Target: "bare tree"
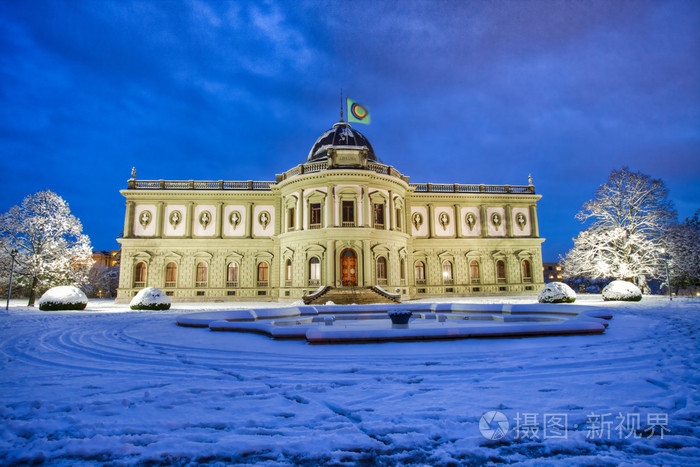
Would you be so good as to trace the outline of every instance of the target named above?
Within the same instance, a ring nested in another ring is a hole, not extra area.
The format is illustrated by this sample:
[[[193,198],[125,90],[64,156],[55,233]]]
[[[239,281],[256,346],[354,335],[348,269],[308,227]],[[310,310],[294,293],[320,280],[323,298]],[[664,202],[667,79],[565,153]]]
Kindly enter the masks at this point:
[[[7,257],[13,249],[19,250],[16,256],[15,276],[20,284],[29,287],[29,306],[33,306],[37,291],[58,285],[82,285],[93,262],[89,238],[83,234],[81,222],[71,214],[67,203],[58,195],[48,190],[38,192],[25,198],[20,206],[15,206],[0,217],[0,257]],[[9,274],[8,262],[0,259],[0,272],[4,275]]]
[[[593,199],[586,202],[576,218],[584,223],[591,220],[591,225],[574,238],[574,247],[563,260],[566,277],[581,276],[593,279],[608,278],[627,280],[633,282],[643,290],[648,292],[647,279],[659,276],[661,271],[660,256],[664,247],[664,234],[676,217],[672,202],[668,200],[668,190],[662,181],[638,172],[631,172],[625,167],[620,170],[613,170],[606,183],[600,186]]]
[[[694,216],[688,218],[683,222],[672,226],[665,237],[670,264],[670,286],[675,288],[677,293],[680,288],[687,287],[700,284],[700,210],[697,210]]]

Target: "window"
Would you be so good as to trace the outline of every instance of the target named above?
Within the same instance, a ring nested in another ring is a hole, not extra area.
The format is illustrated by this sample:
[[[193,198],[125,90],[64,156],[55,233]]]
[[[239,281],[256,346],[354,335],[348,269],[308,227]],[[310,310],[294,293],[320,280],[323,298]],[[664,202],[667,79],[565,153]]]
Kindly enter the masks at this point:
[[[452,263],[448,260],[444,261],[442,266],[443,276],[443,283],[446,284],[453,284],[453,272]]]
[[[296,208],[292,207],[288,209],[288,230],[294,230],[295,228],[295,209]]]
[[[384,213],[384,204],[378,204],[373,204],[374,222],[374,227],[378,229],[384,229],[385,220]]]
[[[376,269],[377,285],[387,285],[387,263],[385,257],[378,257],[376,264]]]
[[[314,203],[310,205],[310,229],[317,229],[321,228],[321,203]]]
[[[496,263],[497,277],[497,282],[500,283],[505,283],[506,281],[506,276],[505,265],[504,261],[500,260],[499,259]]]
[[[227,287],[238,287],[239,269],[238,264],[234,262],[230,262],[227,267]]]
[[[402,223],[401,218],[402,220],[402,214],[401,209],[396,208],[396,212],[395,221],[394,220],[396,230],[401,231],[402,227]]]
[[[196,272],[196,287],[207,287],[207,278],[208,268],[206,263],[201,262],[197,265]]]
[[[145,287],[146,279],[146,266],[144,262],[138,262],[135,268],[134,279],[134,288],[141,288]]]
[[[426,283],[425,276],[425,266],[423,262],[419,261],[415,263],[415,280],[417,285],[423,285]]]
[[[290,284],[291,286],[292,278],[292,264],[291,259],[288,259],[286,263],[285,274],[285,279],[289,286]]]
[[[523,260],[521,264],[522,266],[522,273],[523,281],[526,282],[532,282],[531,268],[530,263],[528,260]]]
[[[257,283],[257,287],[267,287],[269,283],[269,266],[266,262],[262,262],[258,264]]]
[[[342,215],[342,227],[355,227],[354,203],[355,204],[352,200],[348,201],[344,200],[341,205]]]
[[[470,282],[473,284],[479,284],[480,282],[480,275],[479,264],[476,260],[472,260],[470,263],[470,270],[469,268],[470,274]]]
[[[313,257],[309,261],[309,286],[319,286],[320,284],[321,267],[319,258]]]
[[[165,284],[165,288],[172,288],[176,287],[177,270],[177,266],[174,262],[170,262],[166,265]]]
[[[405,270],[405,261],[406,260],[402,259],[400,261],[400,279],[401,285],[405,285],[405,275],[406,277]]]

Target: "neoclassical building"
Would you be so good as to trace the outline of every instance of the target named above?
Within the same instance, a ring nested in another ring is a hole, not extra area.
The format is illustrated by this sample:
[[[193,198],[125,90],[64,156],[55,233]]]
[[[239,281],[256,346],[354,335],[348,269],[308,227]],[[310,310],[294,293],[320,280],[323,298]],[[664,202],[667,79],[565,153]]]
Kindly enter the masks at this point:
[[[304,163],[276,176],[276,181],[148,181],[131,178],[125,191],[126,205],[118,301],[126,301],[146,285],[162,289],[176,301],[258,299],[295,300],[322,287],[347,288],[378,286],[391,292],[399,292],[404,299],[440,295],[502,294],[535,292],[543,285],[541,245],[537,224],[536,202],[539,198],[531,181],[526,186],[409,183],[409,178],[392,167],[379,163],[369,140],[342,119],[317,139]]]

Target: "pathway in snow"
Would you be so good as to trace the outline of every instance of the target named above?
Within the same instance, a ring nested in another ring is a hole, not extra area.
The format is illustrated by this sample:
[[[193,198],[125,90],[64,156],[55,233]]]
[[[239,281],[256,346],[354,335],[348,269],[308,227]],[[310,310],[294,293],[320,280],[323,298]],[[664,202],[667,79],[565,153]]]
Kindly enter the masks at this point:
[[[312,346],[300,341],[275,341],[260,335],[219,333],[176,327],[174,317],[184,311],[185,304],[167,312],[124,312],[124,307],[103,303],[90,304],[85,312],[42,312],[17,309],[0,318],[0,395],[0,462],[21,463],[43,460],[56,464],[113,462],[206,462],[355,463],[359,461],[419,463],[562,462],[695,464],[700,458],[698,343],[700,301],[646,299],[640,304],[613,304],[614,317],[604,335],[588,336],[326,346]],[[486,440],[479,431],[480,416],[491,409],[504,413],[512,425],[532,413],[537,425],[537,436],[515,439],[513,431],[502,440]],[[665,436],[640,437],[615,431],[619,414],[639,416],[642,430],[647,428],[647,417],[667,416]],[[545,414],[565,415],[566,437],[543,436]],[[591,415],[607,415],[611,432],[594,436]]]

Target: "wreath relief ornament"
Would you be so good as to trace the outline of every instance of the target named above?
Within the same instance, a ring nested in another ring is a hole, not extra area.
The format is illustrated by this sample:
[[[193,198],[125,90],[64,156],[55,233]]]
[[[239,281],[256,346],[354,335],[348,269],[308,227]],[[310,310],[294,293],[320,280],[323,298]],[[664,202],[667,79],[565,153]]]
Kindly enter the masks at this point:
[[[449,225],[450,219],[449,215],[447,213],[443,212],[442,212],[439,217],[439,221],[443,228],[443,230],[446,230],[447,225]]]
[[[182,219],[182,215],[179,211],[175,210],[170,214],[169,219],[170,224],[175,228],[178,226]]]
[[[423,222],[423,220],[422,216],[419,212],[415,212],[412,217],[412,221],[417,231],[419,229]]]
[[[473,228],[476,223],[476,218],[474,214],[470,212],[466,216],[465,220],[467,225],[468,225],[470,231],[474,229]]]
[[[270,214],[266,211],[262,211],[259,215],[258,219],[260,224],[263,228],[264,229],[266,228],[270,221]]]
[[[496,228],[500,227],[501,221],[502,223],[501,215],[498,213],[494,213],[491,218],[493,224]]]
[[[200,223],[205,230],[207,227],[211,222],[211,215],[209,211],[204,211],[200,214],[199,221]]]
[[[238,225],[240,224],[241,216],[239,212],[237,211],[232,211],[229,216],[229,221],[233,228],[235,230]]]
[[[151,221],[152,220],[152,216],[151,212],[146,210],[147,211],[142,211],[142,212],[139,216],[139,222],[143,228],[146,228]]]
[[[520,228],[521,231],[524,230],[525,225],[527,224],[527,220],[524,214],[523,213],[519,213],[516,217],[516,222]]]

